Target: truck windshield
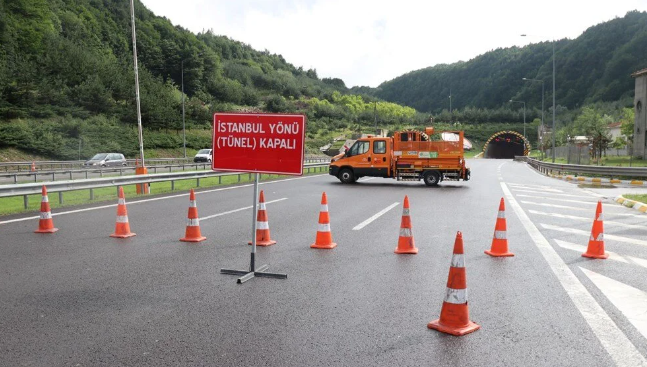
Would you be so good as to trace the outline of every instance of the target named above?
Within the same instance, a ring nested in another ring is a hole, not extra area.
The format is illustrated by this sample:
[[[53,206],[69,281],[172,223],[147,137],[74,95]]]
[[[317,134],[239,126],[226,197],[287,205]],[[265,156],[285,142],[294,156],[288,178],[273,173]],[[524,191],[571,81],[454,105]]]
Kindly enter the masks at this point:
[[[369,148],[369,142],[367,141],[356,141],[354,145],[351,148],[348,153],[348,156],[352,156],[364,154],[364,153],[368,152]]]

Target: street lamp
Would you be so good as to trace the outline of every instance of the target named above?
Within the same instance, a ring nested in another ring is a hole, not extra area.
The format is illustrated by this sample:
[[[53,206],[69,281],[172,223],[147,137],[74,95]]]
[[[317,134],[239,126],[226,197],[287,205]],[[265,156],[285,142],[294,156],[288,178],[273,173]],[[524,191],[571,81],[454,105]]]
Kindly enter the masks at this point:
[[[540,81],[542,84],[542,110],[541,125],[540,144],[541,149],[540,150],[542,153],[542,160],[543,158],[543,145],[544,125],[544,81],[539,79],[523,78],[521,79],[524,81]]]
[[[524,101],[520,101],[512,100],[512,99],[508,102],[513,103],[522,103],[523,105],[523,136],[525,140],[526,138],[526,104]]]
[[[555,88],[556,90],[555,83],[555,41],[553,38],[552,43],[552,51],[553,71],[552,75],[553,83],[553,93],[552,97],[553,101],[553,108],[552,131],[551,136],[552,140],[552,162],[555,163],[555,137],[556,133],[555,128],[555,118],[556,114],[555,95]],[[522,34],[521,37],[526,37],[526,34]]]

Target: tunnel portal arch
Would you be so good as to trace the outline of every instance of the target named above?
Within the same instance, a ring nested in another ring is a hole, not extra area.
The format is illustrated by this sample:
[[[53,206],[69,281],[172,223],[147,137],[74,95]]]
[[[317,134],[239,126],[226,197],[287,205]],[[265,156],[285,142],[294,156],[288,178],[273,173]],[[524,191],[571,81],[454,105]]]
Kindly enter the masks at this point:
[[[483,149],[483,154],[484,158],[509,159],[522,155],[527,156],[531,150],[531,146],[528,140],[521,134],[515,131],[501,131],[492,135],[485,143]]]

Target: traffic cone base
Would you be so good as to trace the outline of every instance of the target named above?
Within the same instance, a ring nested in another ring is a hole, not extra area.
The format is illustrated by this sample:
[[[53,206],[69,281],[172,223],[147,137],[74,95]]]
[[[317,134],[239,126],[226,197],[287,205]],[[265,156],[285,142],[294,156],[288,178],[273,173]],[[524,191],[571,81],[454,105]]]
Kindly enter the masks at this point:
[[[600,255],[584,253],[581,256],[583,257],[599,259],[607,259],[609,256],[608,252]]]
[[[120,234],[114,233],[110,235],[110,237],[117,238],[126,238],[136,236],[136,233],[130,232],[131,233],[124,234]]]
[[[498,252],[490,250],[485,250],[484,253],[494,257],[511,257],[515,256],[513,253],[509,252]]]
[[[323,249],[332,249],[336,247],[337,245],[336,243],[332,243],[332,242],[328,244],[319,245],[316,243],[311,244],[310,248]]]
[[[180,241],[185,242],[200,242],[206,240],[206,237],[202,236],[199,225],[199,220],[194,190],[192,188],[190,191],[190,203],[188,211],[186,228],[185,233],[185,237],[181,238]]]
[[[46,229],[39,229],[34,232],[36,233],[53,233],[58,231],[60,229],[56,228],[50,228]]]
[[[260,240],[257,240],[256,245],[259,246],[270,246],[276,244],[277,242],[273,240],[264,241]],[[253,243],[250,241],[247,243],[250,245]]]
[[[202,236],[200,237],[185,237],[180,239],[180,241],[185,242],[200,242],[206,240],[206,237]]]

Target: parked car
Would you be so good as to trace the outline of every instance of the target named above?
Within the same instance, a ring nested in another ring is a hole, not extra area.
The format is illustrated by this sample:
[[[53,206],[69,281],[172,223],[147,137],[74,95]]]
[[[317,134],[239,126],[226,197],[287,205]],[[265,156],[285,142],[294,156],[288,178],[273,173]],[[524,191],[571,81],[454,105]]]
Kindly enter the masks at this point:
[[[126,160],[123,154],[117,153],[98,153],[90,159],[84,163],[84,167],[89,167],[93,166],[98,167],[127,166]]]
[[[212,149],[202,149],[198,151],[193,160],[195,162],[212,162]]]

